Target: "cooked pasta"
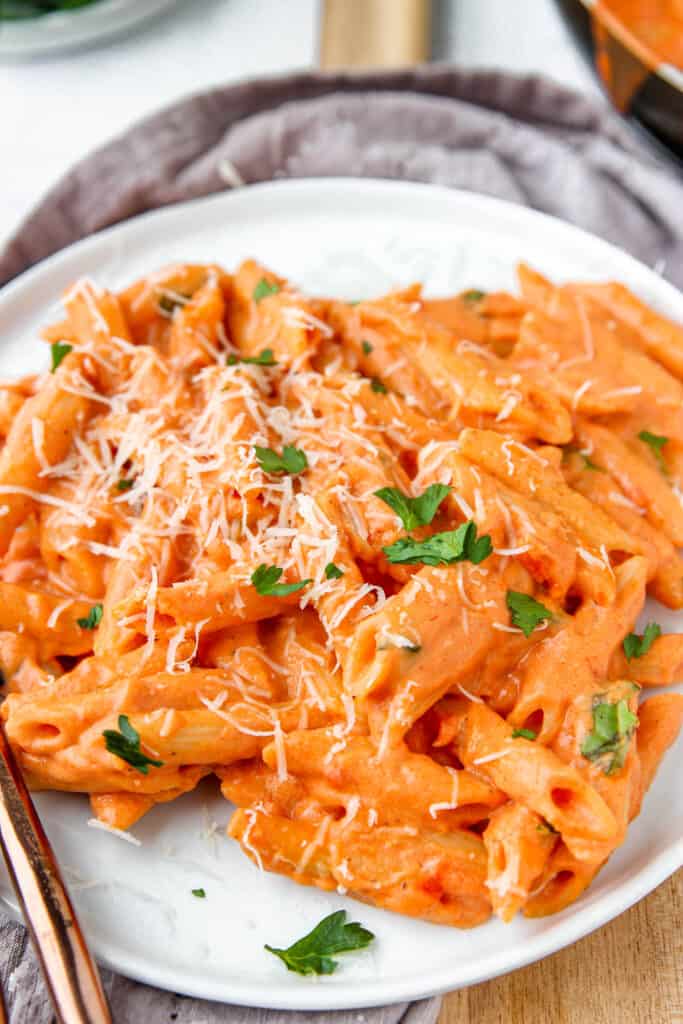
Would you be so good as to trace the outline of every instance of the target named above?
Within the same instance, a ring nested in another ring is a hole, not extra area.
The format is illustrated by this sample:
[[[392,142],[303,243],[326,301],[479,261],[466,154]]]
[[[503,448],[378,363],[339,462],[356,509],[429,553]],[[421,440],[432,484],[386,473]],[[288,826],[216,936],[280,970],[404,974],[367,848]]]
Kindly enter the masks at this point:
[[[520,266],[520,296],[471,290],[447,299],[425,299],[418,286],[360,303],[306,297],[288,282],[250,260],[230,275],[217,266],[175,265],[151,274],[116,295],[82,279],[64,296],[64,319],[46,328],[53,368],[41,376],[0,386],[0,660],[6,693],[2,714],[11,744],[32,787],[89,793],[94,816],[105,827],[127,830],[156,804],[175,799],[212,774],[236,809],[228,831],[258,867],[409,915],[458,927],[558,911],[581,894],[620,843],[683,719],[683,697],[668,691],[638,705],[640,689],[669,685],[683,664],[683,639],[650,622],[643,634],[633,632],[648,593],[672,609],[683,609],[683,417],[683,331],[616,284],[554,284]]]

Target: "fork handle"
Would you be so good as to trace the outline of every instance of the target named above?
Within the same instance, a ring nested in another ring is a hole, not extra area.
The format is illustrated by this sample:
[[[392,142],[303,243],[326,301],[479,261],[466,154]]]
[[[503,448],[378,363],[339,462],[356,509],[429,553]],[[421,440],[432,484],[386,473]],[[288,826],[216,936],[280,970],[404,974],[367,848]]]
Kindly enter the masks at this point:
[[[7,866],[41,965],[58,1021],[62,1024],[111,1024],[111,1018],[96,965],[89,951],[69,896],[64,885],[55,857],[13,755],[4,730],[0,725],[0,841]]]

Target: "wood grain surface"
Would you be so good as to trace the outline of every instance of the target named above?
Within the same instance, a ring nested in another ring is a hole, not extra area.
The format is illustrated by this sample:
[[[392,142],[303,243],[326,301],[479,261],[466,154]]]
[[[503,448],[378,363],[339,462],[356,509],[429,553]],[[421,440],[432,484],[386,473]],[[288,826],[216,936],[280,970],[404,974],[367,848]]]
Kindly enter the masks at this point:
[[[326,69],[409,66],[423,62],[429,58],[431,5],[429,0],[325,0],[322,12],[320,40],[320,66]]]
[[[439,1024],[681,1024],[683,1018],[683,871],[679,871],[645,899],[615,920],[572,946],[540,962],[489,982],[450,994],[444,998]]]

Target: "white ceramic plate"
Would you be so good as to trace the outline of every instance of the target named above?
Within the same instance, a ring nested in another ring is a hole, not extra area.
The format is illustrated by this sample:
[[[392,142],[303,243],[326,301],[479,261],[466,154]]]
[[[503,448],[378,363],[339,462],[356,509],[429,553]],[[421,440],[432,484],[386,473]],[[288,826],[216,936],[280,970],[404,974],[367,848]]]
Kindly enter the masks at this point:
[[[85,797],[40,794],[37,804],[69,880],[88,935],[100,961],[130,976],[175,991],[234,1003],[292,1009],[351,1008],[411,999],[485,980],[548,955],[610,920],[649,892],[683,863],[683,800],[679,751],[670,751],[626,842],[577,904],[553,918],[503,925],[495,920],[469,933],[407,919],[334,895],[306,889],[275,875],[262,875],[221,832],[231,813],[210,782],[175,803],[158,807],[132,830],[143,843],[139,849],[85,825],[90,815]],[[605,243],[553,219],[485,197],[421,185],[353,180],[316,180],[263,185],[166,209],[129,221],[58,254],[0,293],[0,373],[16,373],[47,366],[46,351],[35,338],[36,327],[56,313],[55,300],[72,279],[85,273],[114,288],[171,260],[217,261],[232,269],[243,257],[255,256],[310,291],[357,298],[420,280],[436,295],[466,286],[513,288],[515,262],[522,257],[557,279],[617,277],[663,311],[683,321],[683,297],[651,271]],[[306,932],[324,915],[343,906],[378,936],[368,951],[346,958],[333,976],[315,981],[287,973],[279,961],[262,950],[265,942],[283,947]],[[667,629],[683,631],[683,617],[657,607],[648,611]],[[205,887],[206,900],[193,898],[191,888]],[[6,881],[0,891],[12,902]]]
[[[91,7],[77,8],[71,11],[57,12],[39,17],[14,21],[0,22],[0,57],[19,58],[39,56],[85,46],[121,35],[144,21],[177,4],[178,0],[100,0]]]

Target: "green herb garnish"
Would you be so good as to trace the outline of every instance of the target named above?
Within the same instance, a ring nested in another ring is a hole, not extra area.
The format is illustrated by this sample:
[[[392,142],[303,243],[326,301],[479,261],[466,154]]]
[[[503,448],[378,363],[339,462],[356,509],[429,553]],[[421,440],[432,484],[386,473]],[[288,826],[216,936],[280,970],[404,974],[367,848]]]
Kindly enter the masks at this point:
[[[198,898],[202,899],[206,898],[206,893],[204,888],[197,888],[191,890],[192,895]]]
[[[373,346],[366,340],[362,340],[362,350],[365,355],[369,355],[373,350]]]
[[[326,565],[324,572],[325,576],[328,580],[341,578],[344,574],[343,570],[338,567],[335,563],[331,562]]]
[[[77,618],[77,623],[82,629],[93,630],[100,624],[103,613],[103,607],[101,603],[99,603],[92,606],[87,617],[81,618]]]
[[[637,438],[649,446],[655,457],[662,472],[666,473],[667,469],[662,450],[669,441],[668,436],[658,435],[646,430],[641,430]]]
[[[172,316],[176,310],[186,305],[191,296],[181,292],[175,293],[163,292],[159,297],[157,302],[158,310],[167,316]]]
[[[338,963],[333,957],[338,954],[365,948],[373,941],[375,935],[356,922],[346,923],[346,910],[341,910],[328,915],[309,933],[286,949],[275,948],[265,944],[265,949],[280,958],[289,970],[302,975],[330,975],[336,970]]]
[[[52,362],[51,372],[54,373],[61,363],[65,356],[73,350],[73,346],[71,344],[63,342],[55,342],[50,345],[51,350]]]
[[[117,490],[122,492],[130,490],[133,486],[135,482],[133,478],[123,478],[119,479],[116,485]]]
[[[506,597],[506,603],[511,615],[512,624],[521,629],[525,637],[529,637],[535,628],[542,622],[553,619],[553,614],[543,605],[525,593],[508,590]]]
[[[583,461],[584,469],[601,472],[605,473],[605,469],[595,463],[581,450],[571,445],[566,445],[563,449],[563,458],[569,455],[574,454],[580,456]]]
[[[638,718],[629,708],[627,699],[623,698],[615,703],[609,702],[596,697],[593,702],[592,714],[593,718],[593,730],[586,737],[581,746],[581,754],[590,761],[604,760],[601,766],[605,774],[612,775],[623,767],[631,737],[638,724]]]
[[[252,296],[254,301],[258,303],[268,296],[276,294],[281,290],[281,286],[277,282],[271,283],[266,278],[261,278],[255,287]]]
[[[523,728],[515,728],[512,733],[512,738],[524,738],[528,740],[532,741],[536,739],[537,733],[531,729]]]
[[[634,633],[630,633],[624,638],[623,645],[624,652],[628,661],[634,658],[640,658],[648,652],[653,643],[661,634],[661,628],[657,622],[650,622],[646,627],[643,636]]]
[[[376,393],[383,394],[387,394],[387,389],[383,382],[377,378],[372,378],[370,384],[372,391]]]
[[[290,445],[285,445],[281,457],[273,449],[257,446],[254,449],[257,459],[264,472],[271,474],[287,474],[294,475],[300,473],[309,467],[306,455],[302,450]]]
[[[263,596],[285,596],[299,591],[313,581],[310,579],[288,584],[282,584],[278,582],[283,573],[282,569],[276,566],[267,566],[263,563],[254,572],[250,578],[253,585],[258,593]]]
[[[232,366],[236,365],[240,363],[262,366],[272,366],[277,365],[272,348],[264,348],[258,356],[248,357],[243,357],[232,353],[228,356],[227,365]]]
[[[489,534],[477,538],[477,529],[475,521],[471,520],[460,525],[456,530],[440,533],[421,541],[408,537],[402,538],[382,549],[389,562],[396,564],[416,564],[420,563],[433,566],[451,564],[462,561],[469,561],[477,565],[492,553],[492,546]]]
[[[431,523],[440,505],[451,491],[451,487],[441,484],[431,484],[420,496],[413,498],[406,495],[397,488],[385,487],[373,492],[378,497],[384,502],[399,516],[405,529],[412,530]]]
[[[125,761],[142,774],[147,775],[149,770],[149,766],[162,767],[165,762],[149,758],[141,751],[139,734],[130,723],[127,715],[119,715],[118,722],[118,730],[104,730],[103,735],[107,751]]]
[[[486,293],[477,289],[471,289],[462,293],[462,300],[467,305],[475,305],[485,298]]]

